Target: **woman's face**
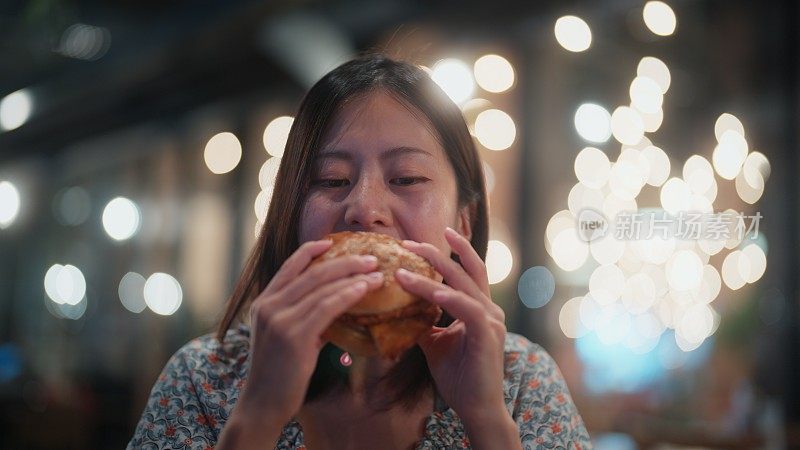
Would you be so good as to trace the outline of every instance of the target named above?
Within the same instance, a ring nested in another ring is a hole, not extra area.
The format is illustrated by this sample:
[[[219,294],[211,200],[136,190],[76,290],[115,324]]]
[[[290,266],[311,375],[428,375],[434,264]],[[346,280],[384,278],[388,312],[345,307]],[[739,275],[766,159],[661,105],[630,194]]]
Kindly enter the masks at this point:
[[[451,250],[444,237],[445,226],[449,226],[470,239],[471,232],[466,208],[458,211],[455,175],[444,150],[424,122],[387,93],[378,91],[352,101],[340,110],[323,140],[312,173],[310,189],[302,212],[299,236],[300,242],[319,239],[330,233],[342,231],[367,231],[383,233],[397,238],[431,243],[449,255]]]

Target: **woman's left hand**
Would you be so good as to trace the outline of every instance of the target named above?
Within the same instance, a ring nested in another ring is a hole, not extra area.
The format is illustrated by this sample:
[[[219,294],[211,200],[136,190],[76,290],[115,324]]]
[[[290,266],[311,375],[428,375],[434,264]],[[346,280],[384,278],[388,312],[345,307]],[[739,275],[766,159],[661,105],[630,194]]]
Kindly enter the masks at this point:
[[[438,305],[455,318],[454,322],[446,328],[435,327],[418,341],[426,357],[431,373],[444,400],[466,422],[474,420],[478,423],[505,410],[503,383],[504,377],[504,344],[506,332],[505,315],[502,309],[491,300],[486,267],[467,239],[448,227],[445,236],[453,251],[460,256],[461,265],[431,244],[403,240],[403,246],[430,261],[434,267],[443,277],[446,284],[400,269],[395,275],[403,288]]]

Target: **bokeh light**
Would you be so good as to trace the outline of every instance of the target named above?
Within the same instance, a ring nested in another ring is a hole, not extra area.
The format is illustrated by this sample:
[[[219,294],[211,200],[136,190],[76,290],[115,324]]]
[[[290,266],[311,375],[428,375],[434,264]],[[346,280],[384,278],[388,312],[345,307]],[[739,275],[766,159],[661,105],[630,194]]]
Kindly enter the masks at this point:
[[[511,251],[506,244],[498,240],[489,240],[487,249],[486,262],[488,280],[490,284],[496,284],[505,280],[510,273],[513,267],[513,259]]]
[[[581,52],[586,50],[591,46],[592,40],[592,33],[587,23],[582,19],[576,16],[569,15],[558,18],[555,24],[554,31],[557,42],[565,49],[572,52]]]
[[[522,302],[529,308],[539,308],[547,304],[551,299],[555,290],[555,280],[551,271],[545,267],[541,266],[535,266],[527,269],[519,279],[518,286],[518,294]]]
[[[259,171],[259,184],[262,190],[266,189],[273,188],[276,180],[281,158],[271,157],[262,165]]]
[[[85,222],[88,218],[91,212],[91,200],[87,190],[79,186],[74,186],[59,192],[55,197],[53,203],[53,207],[56,218],[64,225],[76,226]]]
[[[623,144],[634,145],[638,143],[644,136],[644,124],[638,113],[632,108],[625,106],[620,106],[613,111],[611,118],[611,125],[612,133],[616,140]]]
[[[242,154],[242,147],[240,142],[234,134],[229,132],[223,132],[217,134],[210,138],[205,147],[204,154],[204,159],[207,166],[212,173],[219,174],[223,174],[231,171],[239,164]]]
[[[11,225],[19,213],[20,207],[20,196],[16,187],[10,181],[0,181],[0,228],[6,228]]]
[[[474,70],[475,80],[480,87],[488,92],[499,93],[506,91],[513,86],[515,79],[515,75],[513,67],[509,61],[501,56],[494,54],[489,54],[481,57],[474,63]]]
[[[141,222],[141,217],[139,209],[133,201],[123,197],[116,197],[107,204],[103,211],[102,220],[103,226],[107,234],[112,238],[119,241],[129,239],[139,230]]]
[[[182,289],[178,281],[170,275],[165,273],[157,272],[148,277],[144,285],[143,294],[146,305],[154,312],[160,315],[170,315],[177,311],[182,302]]]
[[[294,119],[292,116],[281,116],[272,120],[267,126],[263,134],[263,144],[268,154],[279,158],[283,155],[288,138]]]
[[[602,143],[608,141],[612,133],[611,126],[611,116],[605,108],[599,105],[590,103],[586,103],[579,106],[575,114],[574,121],[575,128],[580,136],[585,140],[596,143]]]
[[[143,276],[135,272],[127,272],[122,278],[119,284],[118,293],[122,305],[129,311],[136,313],[142,312],[147,306],[144,296],[144,288],[146,280]]]
[[[663,102],[663,95],[660,87],[655,81],[648,77],[642,76],[637,76],[631,83],[629,90],[630,97],[632,106],[638,110],[648,114],[657,114],[661,109]]]
[[[720,177],[729,180],[734,180],[743,165],[748,153],[748,146],[747,142],[742,135],[735,131],[731,130],[727,130],[722,135],[713,151],[712,157],[713,165]]]
[[[45,292],[52,301],[58,304],[76,305],[85,297],[86,291],[86,283],[85,278],[80,269],[73,265],[65,265],[55,264],[48,269],[45,275],[44,282]]]
[[[0,128],[6,131],[9,131],[17,128],[24,124],[29,118],[32,112],[33,106],[33,99],[31,93],[26,89],[22,89],[7,95],[0,100]]]
[[[472,72],[467,64],[457,59],[451,58],[438,61],[434,66],[432,78],[455,103],[460,105],[470,99],[474,91],[474,82]]]
[[[609,160],[604,152],[594,147],[585,147],[577,156],[574,163],[574,170],[579,182],[590,188],[599,189],[603,187],[608,180],[611,167]]]
[[[661,36],[667,36],[673,34],[676,28],[677,19],[674,12],[670,6],[663,2],[659,1],[648,1],[643,8],[643,18],[647,28],[655,34]]]
[[[489,109],[478,114],[475,123],[475,134],[479,142],[488,149],[497,151],[507,149],[514,143],[516,135],[516,127],[512,118],[506,113],[497,109]]]
[[[656,57],[646,56],[641,59],[637,66],[637,75],[639,76],[646,77],[656,82],[660,87],[662,94],[666,94],[671,84],[671,74],[668,68],[664,62]]]

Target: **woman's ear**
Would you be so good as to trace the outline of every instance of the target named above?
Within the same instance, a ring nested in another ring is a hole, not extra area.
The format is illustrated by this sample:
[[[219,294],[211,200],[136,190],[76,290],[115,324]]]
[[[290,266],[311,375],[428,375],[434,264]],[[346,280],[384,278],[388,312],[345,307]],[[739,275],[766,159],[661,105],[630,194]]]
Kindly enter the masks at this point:
[[[472,216],[474,218],[475,202],[471,202],[466,205],[460,209],[459,213],[458,222],[458,226],[457,231],[468,240],[472,241],[471,240],[472,234],[471,223],[472,225]]]

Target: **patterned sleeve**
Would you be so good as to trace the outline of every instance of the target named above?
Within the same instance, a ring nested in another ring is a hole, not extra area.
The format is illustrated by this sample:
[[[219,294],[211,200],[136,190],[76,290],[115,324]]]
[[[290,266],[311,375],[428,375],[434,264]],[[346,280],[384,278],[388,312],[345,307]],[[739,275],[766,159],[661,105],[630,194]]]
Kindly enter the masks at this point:
[[[540,346],[522,337],[519,342],[521,348],[516,362],[519,369],[519,385],[513,415],[519,429],[524,450],[547,448],[552,449],[584,450],[592,449],[590,438],[582,419],[572,399],[563,376],[552,357]]]
[[[192,382],[186,359],[192,357],[191,347],[188,343],[171,357],[155,382],[146,405],[131,440],[127,446],[128,450],[180,449],[191,450],[202,450],[211,449],[216,441],[212,424],[199,401],[196,390]]]

